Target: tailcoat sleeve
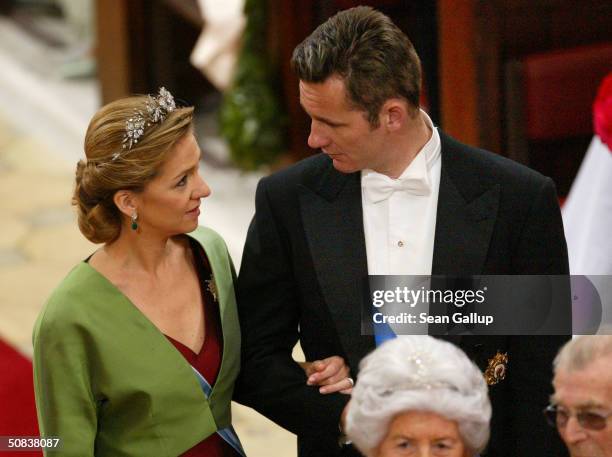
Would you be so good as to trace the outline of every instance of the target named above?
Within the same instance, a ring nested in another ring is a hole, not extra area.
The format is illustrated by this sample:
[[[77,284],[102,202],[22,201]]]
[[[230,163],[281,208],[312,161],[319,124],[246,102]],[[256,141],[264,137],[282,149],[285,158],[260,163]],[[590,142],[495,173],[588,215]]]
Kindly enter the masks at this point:
[[[555,292],[567,295],[567,300],[556,300],[557,305],[556,312],[565,317],[562,321],[566,327],[567,335],[525,336],[511,338],[509,351],[514,357],[510,368],[514,375],[510,377],[508,386],[511,400],[508,413],[513,437],[507,444],[512,450],[508,455],[536,456],[545,455],[566,456],[567,452],[560,440],[556,431],[548,426],[542,417],[542,410],[548,403],[552,390],[551,381],[553,376],[552,363],[560,347],[569,340],[571,333],[571,298],[569,278],[561,284],[557,283]],[[537,189],[531,196],[530,209],[521,231],[518,248],[513,259],[513,269],[515,274],[526,275],[569,275],[569,269],[567,249],[558,199],[554,183],[549,177],[540,181]],[[534,436],[539,438],[533,441]]]
[[[236,289],[239,314],[242,332],[242,366],[235,393],[236,400],[255,409],[283,427],[303,438],[319,440],[330,438],[329,430],[338,430],[339,418],[349,397],[339,394],[321,395],[316,387],[307,386],[305,372],[292,358],[292,350],[299,338],[299,329],[301,306],[293,264],[288,228],[281,223],[283,208],[273,205],[272,197],[277,195],[267,189],[268,177],[259,182],[256,194],[256,213],[249,228]],[[275,188],[274,192],[282,193],[282,189]]]

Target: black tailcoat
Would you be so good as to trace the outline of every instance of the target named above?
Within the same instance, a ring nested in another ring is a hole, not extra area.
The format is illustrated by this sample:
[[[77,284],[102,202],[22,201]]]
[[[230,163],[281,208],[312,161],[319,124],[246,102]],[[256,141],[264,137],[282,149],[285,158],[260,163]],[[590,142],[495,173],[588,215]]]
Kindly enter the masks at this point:
[[[373,337],[361,335],[362,284],[367,272],[360,180],[360,173],[343,174],[335,170],[328,156],[319,154],[261,180],[256,193],[256,213],[249,229],[237,285],[237,294],[243,345],[243,365],[235,396],[237,401],[252,407],[298,436],[299,457],[354,455],[352,450],[339,450],[337,443],[339,417],[348,398],[342,395],[320,395],[316,388],[306,386],[304,373],[290,356],[298,338],[308,361],[336,355],[344,357],[356,378],[360,360],[375,347]],[[441,174],[433,256],[432,274],[464,275],[471,274],[568,274],[567,250],[554,183],[549,178],[500,156],[461,144],[441,132]],[[507,378],[489,389],[493,407],[492,434],[486,456],[535,457],[565,455],[555,430],[548,429],[541,412],[551,395],[552,359],[567,337],[533,337],[458,336],[446,337],[459,346],[483,369],[498,350],[509,354]]]

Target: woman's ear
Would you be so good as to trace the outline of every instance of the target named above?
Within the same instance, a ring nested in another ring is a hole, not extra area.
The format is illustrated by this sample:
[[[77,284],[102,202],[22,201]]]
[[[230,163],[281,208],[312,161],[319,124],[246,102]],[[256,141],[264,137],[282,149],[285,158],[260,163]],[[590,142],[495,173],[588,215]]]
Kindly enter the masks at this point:
[[[138,204],[138,200],[134,192],[127,190],[119,190],[113,195],[113,200],[119,211],[128,217],[132,217],[132,216],[137,210]]]

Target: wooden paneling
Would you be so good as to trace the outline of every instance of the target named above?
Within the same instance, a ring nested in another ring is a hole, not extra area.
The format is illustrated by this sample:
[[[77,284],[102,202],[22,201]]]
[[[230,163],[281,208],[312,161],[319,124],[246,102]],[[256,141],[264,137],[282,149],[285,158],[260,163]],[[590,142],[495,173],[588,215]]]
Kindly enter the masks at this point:
[[[285,0],[276,4],[271,13],[278,26],[278,60],[282,81],[282,99],[284,103],[289,117],[288,130],[288,143],[289,157],[286,158],[289,163],[308,156],[311,152],[307,145],[307,139],[310,128],[310,121],[303,111],[299,102],[298,80],[290,65],[290,60],[295,46],[303,40],[315,27],[315,2],[299,0]]]
[[[476,0],[440,0],[438,4],[439,43],[440,54],[439,61],[441,113],[442,124],[446,132],[464,142],[471,144],[479,144],[478,105],[478,74],[476,45],[478,38],[476,27]]]
[[[134,93],[153,93],[162,85],[167,87],[178,98],[193,104],[201,103],[206,95],[215,91],[200,71],[192,66],[189,59],[192,50],[202,29],[202,20],[195,0],[128,0],[97,0],[98,64],[103,103]]]
[[[128,25],[127,3],[122,0],[97,0],[96,5],[96,28],[98,32],[97,49],[98,71],[102,93],[102,100],[105,102],[119,98],[129,93],[131,88],[130,81],[131,77],[130,54],[129,50],[130,42],[130,37]]]
[[[504,92],[504,69],[508,62],[519,60],[530,54],[612,40],[612,3],[608,0],[583,0],[579,3],[571,0],[438,0],[439,56],[442,123],[445,130],[462,141],[505,154],[507,123],[505,116],[505,105],[510,102]]]

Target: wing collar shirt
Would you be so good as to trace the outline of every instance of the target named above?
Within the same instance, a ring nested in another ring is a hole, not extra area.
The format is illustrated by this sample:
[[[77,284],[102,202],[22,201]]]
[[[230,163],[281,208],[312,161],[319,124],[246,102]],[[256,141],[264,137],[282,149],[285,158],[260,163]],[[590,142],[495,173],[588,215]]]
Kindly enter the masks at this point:
[[[363,217],[368,269],[370,275],[431,275],[437,208],[441,170],[441,145],[439,133],[428,115],[421,109],[421,114],[432,132],[431,137],[404,171],[396,180],[368,169],[362,170],[361,177]]]

